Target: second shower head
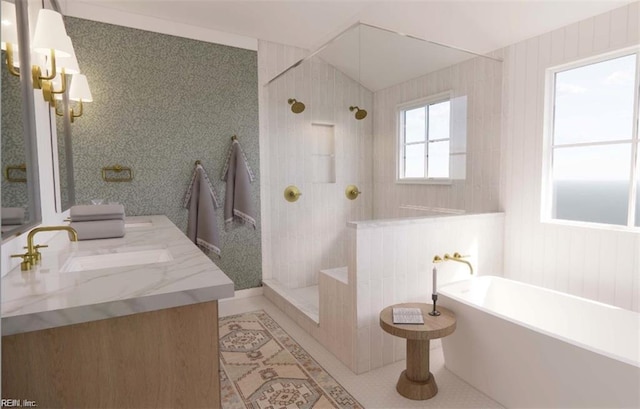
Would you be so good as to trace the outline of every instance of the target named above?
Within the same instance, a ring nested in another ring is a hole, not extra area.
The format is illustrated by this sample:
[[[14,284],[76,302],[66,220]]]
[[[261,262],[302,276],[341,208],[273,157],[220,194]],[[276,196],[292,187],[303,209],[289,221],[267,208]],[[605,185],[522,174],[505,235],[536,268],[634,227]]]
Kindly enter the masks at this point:
[[[289,105],[291,105],[291,111],[296,114],[301,113],[305,110],[305,106],[303,103],[292,98],[289,98],[288,101]]]
[[[361,120],[365,118],[367,115],[367,111],[356,106],[350,106],[349,109],[352,113],[355,109],[355,112],[356,110],[355,117],[357,120]]]

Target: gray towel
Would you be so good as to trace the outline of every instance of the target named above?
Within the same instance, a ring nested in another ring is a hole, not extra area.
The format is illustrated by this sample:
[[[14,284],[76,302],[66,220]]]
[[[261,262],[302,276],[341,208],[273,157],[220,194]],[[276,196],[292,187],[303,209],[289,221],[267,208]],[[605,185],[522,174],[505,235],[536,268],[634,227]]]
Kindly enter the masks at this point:
[[[99,221],[89,221],[71,222],[69,226],[76,230],[78,236],[78,240],[105,239],[108,238],[119,238],[124,236],[125,234],[124,220],[101,220]]]
[[[117,204],[111,204],[107,205],[80,205],[72,206],[70,210],[70,219],[73,221],[86,221],[109,220],[124,220],[125,214],[123,205]]]
[[[219,233],[217,223],[216,210],[219,206],[217,195],[203,167],[198,164],[194,170],[191,180],[183,201],[183,206],[188,209],[188,217],[187,236],[202,249],[205,253],[212,252],[220,257],[220,246]]]
[[[226,229],[230,228],[234,221],[251,224],[256,229],[255,213],[251,196],[250,184],[254,180],[254,176],[249,166],[245,155],[240,146],[238,141],[234,140],[227,156],[227,159],[223,171],[222,180],[226,181],[226,186],[224,216]]]
[[[25,219],[25,209],[20,207],[2,207],[1,210],[1,225],[20,225],[24,223]]]

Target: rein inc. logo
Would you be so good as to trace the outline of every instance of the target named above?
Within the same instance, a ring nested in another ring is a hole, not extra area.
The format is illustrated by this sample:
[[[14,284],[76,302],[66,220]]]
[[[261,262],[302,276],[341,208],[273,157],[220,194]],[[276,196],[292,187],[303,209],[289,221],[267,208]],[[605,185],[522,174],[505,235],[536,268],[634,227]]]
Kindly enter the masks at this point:
[[[36,401],[32,400],[24,399],[1,399],[0,402],[0,407],[37,407],[37,405]]]

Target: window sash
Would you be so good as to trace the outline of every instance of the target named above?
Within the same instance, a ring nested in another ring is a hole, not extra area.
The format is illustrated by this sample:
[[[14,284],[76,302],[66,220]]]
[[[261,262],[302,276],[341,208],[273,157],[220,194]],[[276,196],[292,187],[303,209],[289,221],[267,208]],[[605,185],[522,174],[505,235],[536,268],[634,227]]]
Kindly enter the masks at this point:
[[[429,127],[430,107],[443,102],[452,101],[448,92],[446,96],[437,96],[425,102],[406,106],[400,109],[402,121],[401,133],[402,132],[400,147],[400,167],[401,171],[398,178],[400,180],[449,180],[451,177],[443,178],[429,177],[428,169],[429,161],[429,144],[437,142],[451,141],[451,137],[429,140]],[[417,108],[425,108],[425,114],[424,139],[420,141],[407,142],[406,121],[406,113]],[[406,177],[407,159],[406,150],[407,146],[418,145],[425,145],[424,154],[424,168],[422,177]],[[449,127],[451,120],[451,114],[449,114]],[[449,151],[449,156],[452,154]],[[450,168],[448,173],[450,174]]]
[[[543,219],[569,222],[569,220],[554,218],[552,212],[552,203],[554,199],[553,188],[554,159],[556,150],[565,148],[593,146],[601,146],[631,143],[630,173],[628,190],[627,225],[610,225],[612,226],[639,229],[635,226],[636,220],[637,188],[640,175],[639,141],[640,101],[640,50],[636,46],[634,51],[624,50],[612,53],[585,61],[571,64],[559,69],[549,69],[549,84],[548,90],[551,101],[550,105],[549,138],[548,152],[549,158],[548,165],[543,164],[546,174],[545,181],[546,203],[543,203]],[[630,55],[636,55],[635,66],[636,70],[634,80],[633,118],[631,138],[607,141],[585,142],[562,144],[555,144],[555,125],[556,78],[558,73],[591,65]],[[580,220],[579,224],[591,224],[604,225],[606,224]]]

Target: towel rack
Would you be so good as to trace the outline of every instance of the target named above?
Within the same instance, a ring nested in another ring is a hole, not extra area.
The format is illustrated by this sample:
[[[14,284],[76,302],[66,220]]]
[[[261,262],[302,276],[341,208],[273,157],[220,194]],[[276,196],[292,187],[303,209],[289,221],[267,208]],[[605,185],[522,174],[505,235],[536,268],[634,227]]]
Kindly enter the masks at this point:
[[[7,165],[5,169],[5,177],[8,182],[17,183],[27,183],[26,173],[27,171],[25,163],[17,165]],[[23,177],[18,176],[18,177],[12,175],[12,172],[17,172],[24,173]]]
[[[202,164],[201,163],[201,161],[200,160],[196,160],[195,162],[195,166]]]
[[[233,135],[231,138],[232,142],[233,141],[237,140],[237,135]]]
[[[133,173],[131,168],[119,165],[115,165],[111,167],[102,167],[102,179],[106,182],[131,182],[133,178]],[[109,176],[108,173],[114,173],[118,176]]]

